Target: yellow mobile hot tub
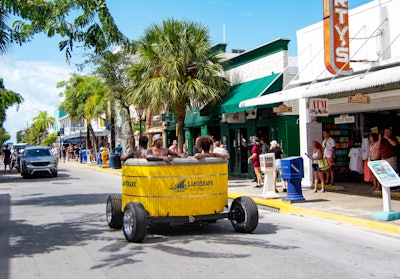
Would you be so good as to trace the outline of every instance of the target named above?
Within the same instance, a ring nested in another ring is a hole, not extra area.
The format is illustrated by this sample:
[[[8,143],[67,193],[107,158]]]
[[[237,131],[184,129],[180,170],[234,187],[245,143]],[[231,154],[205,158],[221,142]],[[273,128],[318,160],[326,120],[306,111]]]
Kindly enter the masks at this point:
[[[169,223],[175,225],[189,223],[205,223],[214,222],[219,219],[229,218],[237,232],[252,232],[258,224],[258,213],[257,206],[250,197],[240,197],[233,201],[230,211],[225,212],[224,208],[228,208],[228,177],[227,160],[222,158],[210,157],[199,160],[193,157],[186,158],[175,158],[170,165],[161,161],[153,162],[142,159],[128,159],[122,167],[122,194],[114,194],[109,196],[107,202],[107,223],[112,228],[123,228],[125,236],[128,241],[141,242],[144,238],[148,227],[157,223]]]

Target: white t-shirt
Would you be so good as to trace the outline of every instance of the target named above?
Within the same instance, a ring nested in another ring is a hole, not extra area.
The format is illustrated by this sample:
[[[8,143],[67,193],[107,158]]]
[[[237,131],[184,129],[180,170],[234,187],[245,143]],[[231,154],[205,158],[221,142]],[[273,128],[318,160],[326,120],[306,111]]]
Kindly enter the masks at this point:
[[[363,166],[361,149],[359,148],[352,148],[349,152],[348,157],[350,157],[349,168],[350,170],[355,171],[361,174],[363,174]]]
[[[224,148],[220,147],[216,147],[213,149],[213,153],[226,154],[228,154],[226,150]]]
[[[329,139],[324,139],[322,145],[324,148],[323,156],[327,158],[332,158],[333,156],[333,148],[337,147],[336,146],[336,143],[334,139],[331,137],[327,138]]]

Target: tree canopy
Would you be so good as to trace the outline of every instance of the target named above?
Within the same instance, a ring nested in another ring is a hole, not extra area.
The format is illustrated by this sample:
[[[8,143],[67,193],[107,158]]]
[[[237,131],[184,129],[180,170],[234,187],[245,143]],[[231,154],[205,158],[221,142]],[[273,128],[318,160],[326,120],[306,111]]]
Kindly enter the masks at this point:
[[[6,118],[6,110],[14,105],[17,105],[17,108],[23,101],[23,97],[19,94],[5,88],[3,83],[3,79],[1,77],[0,80],[0,143],[4,143],[1,141],[8,140],[10,137],[6,132],[3,127],[3,123],[5,122]]]
[[[82,46],[86,49],[94,49],[94,53],[100,53],[106,49],[112,44],[130,46],[129,41],[120,31],[114,21],[109,11],[105,0],[55,0],[51,1],[37,0],[22,1],[8,0],[0,0],[0,49],[8,44],[2,45],[2,41],[7,42],[7,38],[13,42],[21,44],[31,40],[36,34],[41,33],[51,37],[57,34],[63,38],[59,43],[59,47],[61,51],[65,51],[67,62],[71,57],[73,49],[76,45]],[[5,18],[2,22],[2,17],[6,17],[9,14],[18,18],[13,24],[11,29],[5,24]]]
[[[223,77],[223,70],[217,54],[210,53],[211,41],[206,27],[189,21],[181,21],[170,19],[164,21],[159,25],[154,25],[149,28],[143,38],[139,40],[137,49],[138,61],[130,68],[129,75],[132,80],[131,96],[132,103],[155,113],[163,111],[175,113],[177,117],[178,129],[178,147],[181,152],[184,139],[184,121],[187,109],[200,107],[213,100],[220,100],[225,93],[229,85],[228,81]]]

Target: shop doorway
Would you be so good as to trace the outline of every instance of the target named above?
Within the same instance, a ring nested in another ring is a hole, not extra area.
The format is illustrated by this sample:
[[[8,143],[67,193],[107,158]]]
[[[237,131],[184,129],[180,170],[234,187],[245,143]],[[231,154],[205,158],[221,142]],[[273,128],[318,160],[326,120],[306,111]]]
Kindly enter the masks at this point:
[[[247,162],[248,154],[248,150],[244,144],[241,143],[244,138],[247,142],[248,137],[246,128],[241,128],[237,129],[230,129],[230,137],[231,141],[230,146],[232,146],[230,153],[231,171],[236,174],[248,174],[248,166]]]

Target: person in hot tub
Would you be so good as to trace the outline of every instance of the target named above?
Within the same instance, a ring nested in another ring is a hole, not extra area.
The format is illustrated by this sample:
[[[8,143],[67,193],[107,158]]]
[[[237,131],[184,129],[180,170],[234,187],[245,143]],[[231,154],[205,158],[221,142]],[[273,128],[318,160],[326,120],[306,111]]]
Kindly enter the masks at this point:
[[[131,150],[127,155],[121,156],[121,161],[125,161],[130,158],[145,158],[147,157],[148,143],[148,137],[146,136],[141,136],[139,139],[139,150]]]
[[[176,152],[175,152],[167,148],[163,147],[163,140],[161,134],[155,134],[152,139],[152,146],[151,148],[147,150],[147,155],[146,157],[148,161],[162,161],[160,160],[167,162],[167,163],[172,161],[174,157],[185,158],[189,157],[185,154],[183,154]]]
[[[229,158],[229,154],[215,153],[210,153],[210,148],[213,143],[213,139],[211,137],[207,136],[202,136],[198,138],[197,142],[199,146],[196,147],[200,148],[199,147],[203,150],[202,151],[201,153],[197,153],[193,156],[198,159],[199,159],[207,157],[216,157]]]

